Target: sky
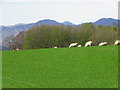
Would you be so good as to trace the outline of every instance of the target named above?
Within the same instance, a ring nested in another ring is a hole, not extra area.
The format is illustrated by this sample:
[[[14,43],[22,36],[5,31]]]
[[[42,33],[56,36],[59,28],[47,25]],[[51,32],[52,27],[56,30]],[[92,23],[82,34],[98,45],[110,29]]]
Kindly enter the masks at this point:
[[[101,18],[113,18],[117,19],[118,17],[118,1],[120,0],[1,0],[0,3],[0,25],[6,25],[4,26],[11,25],[22,23],[32,23],[36,22],[40,20],[46,19],[50,19],[58,21],[58,22],[69,21],[75,24],[78,24],[88,22],[94,22]]]

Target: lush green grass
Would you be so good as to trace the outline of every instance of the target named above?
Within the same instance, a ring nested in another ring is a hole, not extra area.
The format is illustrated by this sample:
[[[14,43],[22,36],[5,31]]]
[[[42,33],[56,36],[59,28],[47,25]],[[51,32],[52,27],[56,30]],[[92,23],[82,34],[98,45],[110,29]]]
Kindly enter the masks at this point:
[[[102,47],[95,47],[67,48],[61,48],[53,49],[55,48],[47,49],[28,50],[12,51],[3,51],[3,88],[54,88],[113,88],[117,87],[118,75],[118,47],[116,46],[104,46]]]

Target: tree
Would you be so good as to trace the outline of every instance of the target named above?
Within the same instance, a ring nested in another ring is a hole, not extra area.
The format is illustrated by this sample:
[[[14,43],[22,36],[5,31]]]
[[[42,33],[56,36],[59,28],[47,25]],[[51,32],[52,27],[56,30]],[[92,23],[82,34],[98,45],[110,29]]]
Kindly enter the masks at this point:
[[[25,31],[21,31],[17,36],[12,39],[11,48],[10,46],[11,49],[16,48],[22,49],[23,41],[23,39],[25,35]]]
[[[3,38],[2,45],[10,49],[10,47],[12,43],[14,36],[15,35],[11,35],[9,36],[5,37],[7,38]]]
[[[91,23],[88,23],[84,24],[76,26],[71,26],[57,25],[53,26],[47,25],[35,26],[28,30],[29,31],[24,32],[25,34],[21,39],[19,37],[16,37],[16,42],[17,44],[15,45],[22,47],[22,49],[30,49],[47,48],[51,48],[56,46],[59,47],[68,47],[70,44],[71,43],[75,42],[83,46],[87,41],[93,41],[93,45],[97,45],[101,42],[106,41],[109,43],[107,44],[113,44],[113,43],[118,37],[117,38],[118,30],[116,30],[116,27],[106,26],[99,26],[101,25],[96,26]],[[18,44],[18,40],[22,41]],[[23,34],[19,35],[21,36]],[[20,44],[21,43],[23,44]]]

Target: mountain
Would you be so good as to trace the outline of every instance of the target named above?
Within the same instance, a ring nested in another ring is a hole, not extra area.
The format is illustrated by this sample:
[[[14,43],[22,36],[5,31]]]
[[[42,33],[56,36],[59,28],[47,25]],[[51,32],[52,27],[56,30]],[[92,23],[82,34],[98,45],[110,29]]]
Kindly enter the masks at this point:
[[[3,46],[0,45],[0,51],[3,50],[9,50],[7,47]]]
[[[64,25],[73,25],[71,26],[76,25],[68,21],[65,21],[61,23]]]
[[[107,25],[112,26],[117,26],[118,24],[118,20],[117,19],[109,18],[102,18],[100,19],[95,22],[92,23],[96,25],[109,26]]]
[[[40,25],[44,24],[49,25],[58,25],[62,24],[54,20],[46,19],[44,20],[39,21],[33,24],[36,25]]]

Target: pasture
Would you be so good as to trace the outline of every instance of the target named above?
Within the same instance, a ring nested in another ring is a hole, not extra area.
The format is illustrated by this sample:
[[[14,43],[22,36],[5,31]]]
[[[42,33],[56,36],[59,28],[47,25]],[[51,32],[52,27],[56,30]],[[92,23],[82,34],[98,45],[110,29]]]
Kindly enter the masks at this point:
[[[101,47],[96,46],[92,47],[83,47],[77,48],[79,47],[67,48],[62,48],[38,49],[30,50],[10,51],[3,51],[2,54],[3,62],[2,60],[3,70],[3,88],[117,88],[118,80],[118,46],[103,46]]]

